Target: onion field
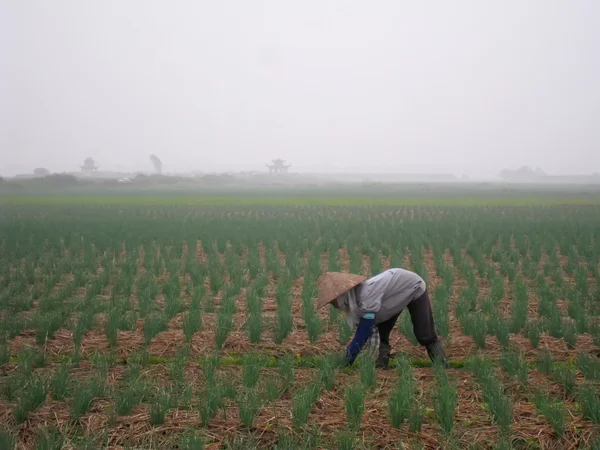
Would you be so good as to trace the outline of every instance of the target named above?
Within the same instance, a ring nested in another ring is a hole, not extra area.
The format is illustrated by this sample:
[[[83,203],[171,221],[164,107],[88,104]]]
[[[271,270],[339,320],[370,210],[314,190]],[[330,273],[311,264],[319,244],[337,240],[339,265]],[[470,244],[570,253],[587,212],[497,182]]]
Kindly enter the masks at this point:
[[[511,206],[281,205],[84,205],[74,204],[0,206],[0,449],[89,449],[104,448],[251,449],[384,448],[427,449],[600,449],[600,206],[572,205]],[[442,336],[451,366],[447,371],[431,366],[424,349],[416,343],[408,313],[402,313],[391,339],[394,355],[390,370],[378,370],[367,356],[361,356],[352,368],[343,367],[343,352],[354,332],[334,309],[315,310],[316,280],[326,270],[374,275],[390,267],[409,268],[424,277],[431,296],[438,333]]]

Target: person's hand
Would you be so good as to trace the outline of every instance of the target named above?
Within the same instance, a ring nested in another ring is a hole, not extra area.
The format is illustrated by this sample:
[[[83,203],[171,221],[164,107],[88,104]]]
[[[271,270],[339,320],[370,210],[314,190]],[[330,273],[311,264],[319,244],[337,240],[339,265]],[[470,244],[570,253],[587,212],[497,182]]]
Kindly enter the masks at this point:
[[[351,365],[358,356],[360,352],[372,334],[375,324],[375,320],[372,318],[366,318],[362,317],[360,321],[354,337],[346,349],[346,366]]]
[[[347,353],[345,349],[344,350],[340,350],[335,352],[331,355],[332,361],[335,368],[342,368],[347,367],[346,361],[347,355]]]
[[[358,355],[358,353],[354,354],[351,349],[349,345],[346,349],[345,354],[344,361],[343,363],[345,368],[352,366],[354,361]]]

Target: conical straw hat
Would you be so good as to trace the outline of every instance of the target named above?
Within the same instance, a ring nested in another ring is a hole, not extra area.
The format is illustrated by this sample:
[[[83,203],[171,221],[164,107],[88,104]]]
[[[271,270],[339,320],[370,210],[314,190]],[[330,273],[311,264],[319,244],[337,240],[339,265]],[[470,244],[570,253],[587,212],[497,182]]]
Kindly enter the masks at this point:
[[[342,294],[358,285],[367,279],[366,277],[360,275],[338,272],[327,272],[318,279],[319,292],[316,307],[318,309],[328,304]]]

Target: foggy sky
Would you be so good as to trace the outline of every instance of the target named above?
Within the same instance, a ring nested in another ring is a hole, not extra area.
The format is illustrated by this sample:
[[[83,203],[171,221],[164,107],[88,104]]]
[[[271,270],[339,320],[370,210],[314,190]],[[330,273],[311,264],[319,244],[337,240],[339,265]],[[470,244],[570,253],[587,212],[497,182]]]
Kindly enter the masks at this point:
[[[266,170],[265,164],[277,156],[288,160],[295,171],[359,170],[365,172],[445,172],[495,175],[502,167],[539,166],[551,173],[589,173],[600,170],[600,4],[599,0],[455,1],[451,2],[379,1],[266,1],[0,0],[0,174],[8,175],[44,167],[54,171],[76,171],[86,156],[93,156],[102,168],[152,170],[149,154],[155,153],[162,159],[165,171],[204,170]]]

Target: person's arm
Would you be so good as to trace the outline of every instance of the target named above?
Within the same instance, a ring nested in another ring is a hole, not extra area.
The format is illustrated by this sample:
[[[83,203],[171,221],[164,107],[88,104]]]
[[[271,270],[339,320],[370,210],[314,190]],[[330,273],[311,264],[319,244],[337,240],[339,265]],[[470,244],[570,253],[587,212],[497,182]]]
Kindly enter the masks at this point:
[[[373,313],[367,313],[362,317],[360,321],[354,337],[346,349],[346,366],[352,365],[362,349],[372,335],[375,324],[375,318]]]

